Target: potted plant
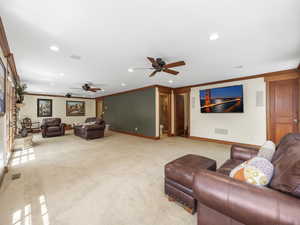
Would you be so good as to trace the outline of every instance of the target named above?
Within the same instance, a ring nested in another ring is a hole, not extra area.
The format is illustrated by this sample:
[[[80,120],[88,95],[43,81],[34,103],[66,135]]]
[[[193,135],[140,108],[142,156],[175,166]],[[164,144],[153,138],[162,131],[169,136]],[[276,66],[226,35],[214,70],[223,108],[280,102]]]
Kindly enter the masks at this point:
[[[24,100],[25,88],[26,90],[27,86],[26,84],[18,84],[16,87],[16,103],[17,107],[21,106]]]

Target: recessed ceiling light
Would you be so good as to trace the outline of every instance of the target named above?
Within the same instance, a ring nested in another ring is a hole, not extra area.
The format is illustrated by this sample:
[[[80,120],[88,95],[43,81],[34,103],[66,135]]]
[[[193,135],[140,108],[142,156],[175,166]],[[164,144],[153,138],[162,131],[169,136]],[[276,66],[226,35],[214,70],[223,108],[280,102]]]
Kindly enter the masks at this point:
[[[63,73],[58,74],[61,76],[62,76],[66,75]]]
[[[211,41],[219,39],[219,34],[215,32],[216,33],[211,33],[209,37],[209,40],[213,40]]]
[[[55,52],[58,52],[59,51],[59,47],[55,45],[52,45],[48,48],[51,48],[49,49]]]
[[[126,84],[125,83],[121,83],[121,86],[126,86]]]
[[[167,82],[172,83],[173,83],[173,80],[170,80]]]
[[[129,72],[134,72],[133,68],[129,68],[128,71]]]

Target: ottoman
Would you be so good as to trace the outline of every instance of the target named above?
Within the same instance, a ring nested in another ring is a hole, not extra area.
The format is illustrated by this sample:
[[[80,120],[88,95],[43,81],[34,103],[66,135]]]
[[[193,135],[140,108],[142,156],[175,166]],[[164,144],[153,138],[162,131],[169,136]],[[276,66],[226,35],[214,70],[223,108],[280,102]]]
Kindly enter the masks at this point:
[[[169,196],[169,200],[178,202],[182,204],[186,210],[193,214],[195,213],[197,207],[197,203],[194,197],[192,188],[194,175],[200,169],[207,169],[212,171],[216,171],[216,161],[199,155],[189,154],[170,162],[165,165],[165,195]]]

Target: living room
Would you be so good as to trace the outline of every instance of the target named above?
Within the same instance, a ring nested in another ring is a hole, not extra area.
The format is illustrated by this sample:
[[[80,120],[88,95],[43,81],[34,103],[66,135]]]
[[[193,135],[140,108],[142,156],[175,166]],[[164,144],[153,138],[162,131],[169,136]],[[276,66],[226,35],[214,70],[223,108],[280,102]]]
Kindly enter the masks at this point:
[[[130,224],[231,225],[235,224],[260,225],[300,225],[300,180],[299,88],[300,64],[299,40],[300,2],[295,0],[266,2],[256,1],[236,2],[194,1],[126,2],[118,1],[108,2],[60,1],[38,2],[31,0],[24,2],[13,0],[0,5],[0,224],[27,225],[103,224],[107,225]]]

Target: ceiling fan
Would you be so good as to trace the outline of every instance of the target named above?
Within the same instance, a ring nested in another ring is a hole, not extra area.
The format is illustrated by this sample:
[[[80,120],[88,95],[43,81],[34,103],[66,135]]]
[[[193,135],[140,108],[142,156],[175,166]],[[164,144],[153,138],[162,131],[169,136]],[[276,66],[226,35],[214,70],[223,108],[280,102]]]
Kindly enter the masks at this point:
[[[166,64],[166,62],[160,58],[156,58],[156,59],[151,57],[147,57],[147,59],[151,62],[152,68],[146,68],[149,69],[155,70],[148,76],[151,77],[155,75],[155,74],[159,72],[163,72],[168,73],[173,75],[177,75],[179,72],[172,69],[169,69],[174,67],[183,66],[187,64],[183,61],[180,61],[172,63],[170,63]]]
[[[102,88],[96,87],[91,87],[94,86],[99,86],[95,84],[94,84],[91,82],[87,82],[83,84],[81,88],[71,88],[69,89],[74,89],[86,91],[95,92],[102,90]]]

